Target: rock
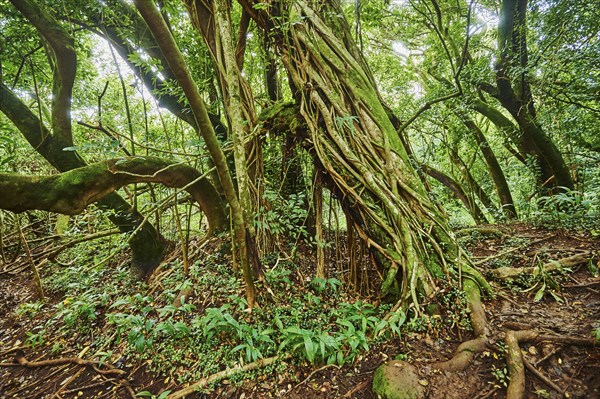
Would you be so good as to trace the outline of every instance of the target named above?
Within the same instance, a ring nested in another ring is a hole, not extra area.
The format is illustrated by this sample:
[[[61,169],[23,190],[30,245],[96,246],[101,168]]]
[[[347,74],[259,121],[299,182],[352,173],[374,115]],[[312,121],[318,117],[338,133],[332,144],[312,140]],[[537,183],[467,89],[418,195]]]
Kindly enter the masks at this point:
[[[395,360],[391,360],[378,368],[375,372],[373,382],[373,392],[383,399],[424,399],[426,390],[419,378],[416,368],[407,362]]]

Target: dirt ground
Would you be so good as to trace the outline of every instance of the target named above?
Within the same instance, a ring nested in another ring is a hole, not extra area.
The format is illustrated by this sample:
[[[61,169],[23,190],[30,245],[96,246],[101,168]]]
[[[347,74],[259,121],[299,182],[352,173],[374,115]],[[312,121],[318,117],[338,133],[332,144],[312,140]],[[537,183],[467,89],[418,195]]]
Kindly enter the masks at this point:
[[[371,349],[354,363],[343,366],[297,366],[291,362],[284,364],[285,373],[273,371],[237,384],[224,380],[209,390],[188,396],[196,398],[264,398],[275,397],[295,399],[332,398],[375,398],[371,383],[375,369],[388,359],[399,357],[408,361],[417,367],[428,398],[465,399],[505,398],[508,381],[502,332],[509,330],[532,330],[552,336],[590,338],[590,332],[600,324],[600,278],[593,276],[587,261],[567,272],[551,274],[551,279],[530,279],[528,283],[495,281],[489,272],[498,266],[524,267],[561,259],[580,253],[589,253],[592,264],[597,266],[600,253],[600,240],[583,233],[545,230],[522,224],[492,226],[503,234],[471,235],[466,245],[492,282],[497,296],[484,300],[485,311],[496,341],[488,349],[477,355],[466,370],[456,373],[440,372],[429,366],[432,362],[450,358],[459,344],[471,338],[468,333],[457,329],[443,333],[430,332],[410,333],[399,339]],[[175,390],[179,388],[166,378],[149,373],[148,364],[116,364],[127,372],[123,376],[100,373],[92,367],[70,363],[35,367],[14,365],[16,355],[21,355],[32,363],[53,359],[51,336],[48,342],[34,349],[24,346],[28,331],[44,321],[19,317],[14,312],[18,305],[35,297],[35,289],[29,269],[15,271],[0,263],[0,398],[133,398],[136,392],[147,390],[158,392],[162,388]],[[526,371],[526,398],[600,398],[600,347],[542,341],[534,344],[523,344],[520,349],[531,368]],[[86,357],[67,347],[61,353],[61,357]],[[62,298],[56,297],[49,300],[57,303]],[[553,281],[560,285],[553,290]]]

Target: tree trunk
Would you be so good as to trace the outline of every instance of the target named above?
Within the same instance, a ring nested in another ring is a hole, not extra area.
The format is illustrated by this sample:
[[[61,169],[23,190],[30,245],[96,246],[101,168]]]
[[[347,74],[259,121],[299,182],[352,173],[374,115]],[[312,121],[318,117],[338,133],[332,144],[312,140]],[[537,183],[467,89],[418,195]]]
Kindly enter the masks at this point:
[[[480,207],[466,194],[458,182],[451,177],[440,171],[427,165],[422,164],[420,167],[423,172],[437,180],[449,189],[456,198],[460,200],[471,215],[477,224],[486,223],[488,222]]]
[[[225,156],[213,128],[203,100],[173,37],[160,13],[153,2],[145,0],[134,0],[134,3],[146,22],[187,98],[201,135],[205,142],[208,150],[215,165],[224,194],[231,209],[234,229],[234,243],[239,254],[246,285],[246,297],[249,307],[253,307],[255,303],[255,290],[252,272],[247,254],[247,232],[243,209],[236,194]]]
[[[480,274],[472,267],[451,233],[444,215],[430,200],[383,106],[371,75],[351,38],[348,26],[336,2],[318,2],[296,1],[281,8],[284,15],[276,16],[254,8],[254,1],[239,1],[262,28],[277,36],[275,40],[284,66],[297,90],[294,94],[302,117],[309,129],[310,139],[324,177],[324,181],[352,217],[359,234],[367,243],[379,263],[387,270],[381,289],[383,295],[394,293],[405,303],[412,302],[419,313],[419,302],[423,297],[434,294],[442,281],[457,285],[456,277],[460,269],[463,276],[477,280],[485,289],[489,288]]]
[[[570,173],[559,150],[537,121],[535,107],[528,76],[529,72],[527,41],[526,35],[527,29],[526,19],[527,7],[527,0],[502,0],[498,30],[498,42],[500,55],[496,64],[496,77],[497,91],[494,95],[512,116],[520,127],[521,133],[520,139],[521,147],[526,153],[534,158],[539,168],[538,178],[542,188],[551,189],[558,187],[573,189],[574,183]]]
[[[517,219],[517,215],[511,193],[503,171],[490,145],[485,136],[477,124],[471,119],[465,116],[462,116],[462,121],[469,129],[473,135],[483,156],[488,170],[493,181],[500,200],[502,211],[506,218],[512,220]]]
[[[65,151],[62,149],[73,146],[72,142],[64,141],[61,136],[54,136],[30,109],[18,98],[4,84],[0,83],[0,109],[15,125],[35,150],[53,166],[58,170],[62,172],[85,166],[85,162],[75,151]],[[140,274],[145,275],[155,268],[162,260],[165,247],[164,239],[158,233],[151,223],[144,222],[144,217],[138,212],[133,209],[129,203],[116,193],[111,193],[98,202],[98,206],[102,209],[115,211],[108,218],[124,233],[134,233],[128,242],[132,253],[132,264]]]

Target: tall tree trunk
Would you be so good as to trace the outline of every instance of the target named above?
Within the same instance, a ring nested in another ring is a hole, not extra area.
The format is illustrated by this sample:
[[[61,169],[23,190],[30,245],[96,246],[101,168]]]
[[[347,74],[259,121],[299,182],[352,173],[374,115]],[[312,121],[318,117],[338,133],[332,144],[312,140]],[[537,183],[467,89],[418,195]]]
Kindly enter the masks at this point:
[[[463,159],[459,155],[457,148],[452,148],[451,146],[447,146],[451,160],[461,172],[465,181],[465,185],[468,189],[467,193],[469,193],[470,201],[474,201],[476,196],[481,202],[486,209],[494,209],[494,205],[490,197],[473,176],[470,169]]]
[[[499,198],[503,213],[507,219],[516,219],[517,215],[511,193],[503,171],[486,137],[477,124],[471,119],[463,115],[461,118],[463,122],[469,129],[473,135],[484,158],[487,168],[494,183]]]
[[[455,285],[459,269],[464,277],[475,279],[485,288],[490,288],[462,252],[449,229],[444,215],[430,200],[382,104],[371,74],[351,38],[349,29],[337,2],[296,1],[281,8],[284,15],[274,16],[253,7],[254,1],[242,0],[241,3],[261,27],[277,35],[276,40],[283,64],[298,91],[294,94],[298,102],[301,116],[308,127],[314,151],[324,175],[324,181],[352,217],[357,230],[386,271],[381,294],[395,293],[404,303],[413,302],[418,313],[421,296],[433,295],[443,280]]]
[[[471,215],[477,224],[486,223],[488,222],[480,207],[467,195],[459,183],[455,179],[440,171],[427,165],[422,164],[420,167],[423,172],[437,180],[449,189],[456,198],[460,200]]]
[[[176,78],[183,90],[188,100],[201,135],[205,142],[218,173],[220,182],[223,188],[226,199],[231,209],[234,229],[234,241],[239,257],[244,275],[247,302],[249,307],[253,307],[255,303],[255,290],[252,271],[250,267],[247,245],[247,233],[246,222],[244,218],[244,211],[236,194],[225,156],[214,131],[203,100],[179,49],[162,16],[152,1],[142,0],[135,0],[134,3],[149,27]]]
[[[502,0],[498,30],[498,42],[500,55],[496,64],[496,77],[497,91],[493,94],[513,117],[521,129],[520,144],[525,152],[534,158],[539,168],[539,180],[543,188],[565,187],[570,189],[574,187],[573,179],[559,150],[537,121],[535,107],[528,76],[529,72],[527,41],[526,33],[527,29],[526,19],[527,7],[527,0]]]

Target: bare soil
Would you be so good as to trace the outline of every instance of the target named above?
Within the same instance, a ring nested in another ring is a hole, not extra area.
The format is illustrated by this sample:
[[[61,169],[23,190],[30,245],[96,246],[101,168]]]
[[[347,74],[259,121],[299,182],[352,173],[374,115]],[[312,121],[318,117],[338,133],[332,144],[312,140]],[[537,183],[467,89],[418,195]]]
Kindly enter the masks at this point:
[[[294,361],[285,362],[285,372],[260,373],[240,384],[224,380],[206,391],[194,394],[196,398],[266,398],[277,397],[295,399],[332,398],[375,398],[371,383],[374,370],[385,361],[399,356],[417,366],[429,398],[505,398],[508,381],[503,343],[501,339],[476,357],[465,371],[457,373],[440,372],[430,367],[430,363],[450,358],[460,342],[473,338],[468,331],[457,329],[447,331],[414,332],[374,348],[355,362],[342,367],[297,365]],[[14,365],[16,354],[21,354],[29,361],[41,361],[56,358],[52,353],[55,342],[48,336],[43,345],[33,348],[24,345],[28,333],[46,320],[15,315],[17,305],[35,299],[36,292],[29,269],[13,270],[0,263],[0,398],[133,398],[135,393],[145,390],[157,392],[164,388],[175,391],[179,388],[170,380],[150,372],[148,364],[131,364],[126,361],[114,365],[128,372],[125,377],[101,374],[92,367],[73,364],[32,368]],[[493,281],[496,297],[485,299],[484,306],[492,329],[499,332],[500,338],[504,329],[534,330],[551,335],[589,338],[592,330],[600,326],[600,279],[593,276],[587,262],[563,273],[552,273],[552,281],[559,283],[559,288],[552,290],[548,279],[541,300],[535,301],[543,282],[531,278],[513,282]],[[482,260],[480,267],[487,271],[499,266],[521,267],[564,258],[582,251],[591,251],[590,262],[597,267],[600,250],[600,241],[583,233],[545,230],[522,224],[492,226],[502,231],[503,235],[481,235],[465,244],[476,260]],[[526,390],[528,398],[600,398],[600,346],[588,347],[545,342],[520,346],[525,358],[542,377],[537,377],[528,369]],[[61,342],[60,358],[86,355],[73,349],[75,343]],[[61,297],[50,298],[51,303],[62,301]],[[554,384],[554,389],[546,384],[548,380]]]

